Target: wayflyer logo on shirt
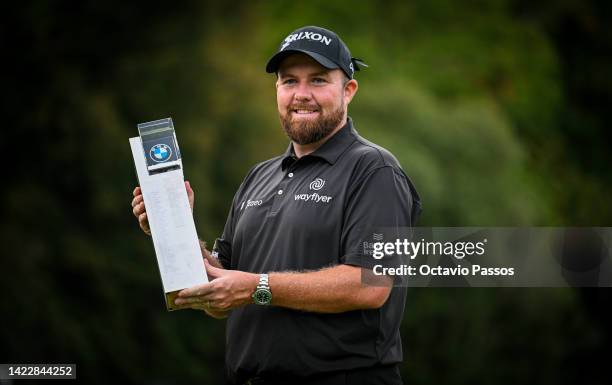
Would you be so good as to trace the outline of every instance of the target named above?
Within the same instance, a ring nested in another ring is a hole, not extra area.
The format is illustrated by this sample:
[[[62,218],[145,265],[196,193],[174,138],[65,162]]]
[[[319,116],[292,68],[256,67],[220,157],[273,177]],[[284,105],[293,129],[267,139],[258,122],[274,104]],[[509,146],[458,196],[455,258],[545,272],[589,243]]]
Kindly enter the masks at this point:
[[[295,201],[301,200],[306,202],[310,201],[316,203],[330,203],[333,197],[326,195],[321,195],[316,192],[313,193],[295,194]],[[314,179],[309,185],[310,190],[318,191],[322,189],[325,184],[325,180],[319,178]]]

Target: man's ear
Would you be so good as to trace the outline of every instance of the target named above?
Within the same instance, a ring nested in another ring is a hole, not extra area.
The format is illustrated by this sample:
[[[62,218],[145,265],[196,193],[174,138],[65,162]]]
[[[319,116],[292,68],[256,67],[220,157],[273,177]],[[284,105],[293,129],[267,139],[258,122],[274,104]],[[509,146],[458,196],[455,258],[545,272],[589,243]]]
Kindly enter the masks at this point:
[[[356,93],[358,89],[358,84],[357,80],[353,79],[351,79],[345,83],[344,88],[344,95],[343,95],[346,105],[348,105],[349,104]]]

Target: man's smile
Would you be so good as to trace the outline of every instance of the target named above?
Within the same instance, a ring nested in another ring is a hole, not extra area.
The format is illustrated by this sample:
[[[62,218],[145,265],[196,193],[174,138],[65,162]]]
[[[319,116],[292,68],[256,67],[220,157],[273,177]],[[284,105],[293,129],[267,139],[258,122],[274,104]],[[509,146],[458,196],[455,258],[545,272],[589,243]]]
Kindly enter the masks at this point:
[[[305,107],[302,106],[298,107],[290,108],[290,111],[291,115],[302,118],[303,117],[312,117],[316,116],[319,112],[319,109],[315,107]]]

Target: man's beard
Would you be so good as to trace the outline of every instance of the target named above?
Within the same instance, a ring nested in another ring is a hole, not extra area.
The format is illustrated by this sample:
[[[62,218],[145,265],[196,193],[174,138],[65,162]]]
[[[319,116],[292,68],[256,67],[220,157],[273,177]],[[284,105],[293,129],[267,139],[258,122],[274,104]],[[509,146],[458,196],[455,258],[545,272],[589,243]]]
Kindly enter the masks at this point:
[[[334,129],[340,125],[344,116],[344,106],[340,105],[337,109],[329,113],[323,114],[321,107],[318,108],[319,114],[318,119],[310,120],[292,121],[292,110],[302,107],[306,109],[312,109],[312,106],[302,105],[293,105],[289,107],[284,115],[279,114],[282,127],[289,138],[294,142],[298,144],[303,145],[317,142],[331,133]]]

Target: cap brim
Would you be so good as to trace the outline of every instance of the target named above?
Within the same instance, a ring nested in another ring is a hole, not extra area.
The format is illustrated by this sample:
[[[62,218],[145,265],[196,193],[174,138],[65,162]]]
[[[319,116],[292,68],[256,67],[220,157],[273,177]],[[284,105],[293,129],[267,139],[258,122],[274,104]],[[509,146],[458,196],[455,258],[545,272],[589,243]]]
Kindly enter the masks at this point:
[[[305,54],[309,56],[320,64],[324,67],[329,69],[333,69],[340,68],[337,64],[325,57],[317,53],[305,50],[295,49],[290,49],[285,51],[281,51],[274,55],[268,62],[266,66],[266,72],[271,73],[276,73],[278,70],[281,63],[284,59],[292,54],[299,53]]]

